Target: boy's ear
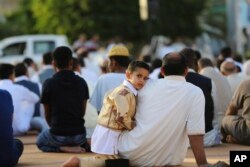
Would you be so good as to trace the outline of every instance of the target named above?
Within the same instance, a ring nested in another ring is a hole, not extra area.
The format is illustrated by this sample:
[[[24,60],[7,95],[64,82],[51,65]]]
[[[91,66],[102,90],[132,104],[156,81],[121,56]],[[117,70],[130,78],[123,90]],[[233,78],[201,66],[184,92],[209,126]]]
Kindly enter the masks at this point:
[[[126,70],[125,74],[127,79],[131,79],[130,78],[131,73],[130,72]]]

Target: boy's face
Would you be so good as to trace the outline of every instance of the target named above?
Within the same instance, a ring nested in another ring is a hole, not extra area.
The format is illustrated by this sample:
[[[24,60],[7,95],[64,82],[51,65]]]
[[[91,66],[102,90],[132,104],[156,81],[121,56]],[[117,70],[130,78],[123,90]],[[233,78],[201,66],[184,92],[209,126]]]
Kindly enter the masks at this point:
[[[148,80],[149,71],[143,68],[138,68],[140,67],[136,68],[137,69],[133,72],[126,71],[126,77],[129,82],[138,90],[142,88],[144,85],[146,81],[147,80]]]

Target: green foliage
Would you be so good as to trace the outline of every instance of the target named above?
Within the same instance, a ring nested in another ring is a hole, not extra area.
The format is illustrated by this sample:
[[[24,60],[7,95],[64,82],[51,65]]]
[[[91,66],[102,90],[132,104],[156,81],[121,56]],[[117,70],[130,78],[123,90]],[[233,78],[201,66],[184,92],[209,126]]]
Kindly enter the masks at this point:
[[[2,37],[13,36],[11,35],[29,34],[36,33],[36,32],[33,27],[34,23],[35,25],[35,20],[34,20],[32,11],[31,10],[31,4],[32,0],[21,0],[20,3],[20,7],[15,11],[6,15],[6,20],[8,21],[4,24],[0,26],[0,36]]]
[[[205,0],[159,0],[159,10],[157,19],[155,21],[156,26],[157,24],[157,29],[153,30],[155,34],[156,33],[159,34],[163,34],[167,36],[174,37],[182,36],[183,37],[193,37],[198,36],[201,30],[199,26],[197,16],[201,13],[205,6]]]
[[[150,8],[149,20],[145,21],[140,21],[139,10],[139,0],[62,0],[21,0],[21,5],[19,10],[7,17],[7,24],[10,28],[9,32],[13,34],[38,33],[46,33],[65,34],[69,37],[70,41],[77,38],[80,33],[85,33],[90,36],[94,34],[99,34],[103,40],[118,35],[129,41],[139,41],[148,39],[153,35],[161,34],[171,37],[176,37],[180,36],[187,37],[194,37],[200,33],[200,29],[197,17],[201,13],[205,6],[206,0],[148,0],[149,4],[153,2],[157,4],[153,14]]]
[[[217,29],[221,32],[220,36],[218,33],[211,32],[211,31],[207,33],[209,33],[216,36],[226,38],[226,31],[227,33],[226,26],[226,1],[224,0],[210,0],[209,2],[208,0],[207,7],[203,12],[202,15],[203,22],[212,27]]]
[[[135,40],[141,38],[142,32],[142,26],[141,28],[142,23],[140,19],[139,12],[139,4],[138,0],[127,0],[123,1],[115,0],[90,0],[90,4],[91,16],[90,14],[91,19],[95,21],[94,30],[99,33],[100,33],[103,38],[108,38],[119,35],[126,39]],[[94,33],[96,32],[92,32],[90,33]]]
[[[89,15],[88,0],[62,0],[64,1],[58,0],[34,0],[32,4],[32,11],[37,22],[35,25],[35,29],[40,33],[46,33],[65,34],[69,36],[69,37],[73,37],[75,38],[80,32],[84,32],[89,30],[89,29],[93,28],[93,20],[90,20]]]

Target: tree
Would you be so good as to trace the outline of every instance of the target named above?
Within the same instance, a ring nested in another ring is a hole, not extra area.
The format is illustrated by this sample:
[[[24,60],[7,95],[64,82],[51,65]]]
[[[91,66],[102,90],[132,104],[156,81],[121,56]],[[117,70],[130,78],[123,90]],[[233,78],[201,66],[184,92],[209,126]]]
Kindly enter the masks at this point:
[[[35,23],[36,22],[33,16],[33,14],[31,10],[31,6],[32,0],[21,0],[19,8],[16,10],[10,13],[6,14],[6,18],[7,22],[1,25],[0,28],[0,35],[1,37],[5,37],[15,35],[36,33],[35,28],[34,30],[33,26]]]
[[[138,0],[127,0],[123,1],[115,0],[90,0],[90,9],[91,11],[90,16],[94,21],[95,19],[95,25],[94,25],[96,32],[100,33],[104,38],[110,38],[110,37],[119,35],[126,39],[135,40],[137,40],[141,38],[143,34],[142,33],[143,28],[142,25],[142,21],[140,20],[139,11],[139,4]]]
[[[89,14],[88,0],[62,0],[64,1],[58,0],[34,0],[32,4],[32,11],[36,20],[35,29],[40,33],[45,33],[66,34],[70,39],[75,38],[76,38],[79,33],[87,31],[86,32],[90,29],[94,28],[93,25],[94,25],[94,21],[90,19]]]
[[[131,39],[131,38],[135,39],[138,35],[140,21],[139,16],[138,2],[133,0],[128,1],[124,1],[112,0],[80,0],[82,1],[74,0],[66,0],[62,1],[56,0],[53,1],[49,0],[37,0],[33,1],[32,10],[37,21],[35,28],[38,32],[45,33],[53,33],[66,34],[70,37],[76,38],[77,35],[83,32],[92,35],[96,33],[100,34],[104,38],[108,38],[116,35],[120,35]]]
[[[201,16],[201,21],[203,26],[203,30],[208,32],[211,35],[222,38],[226,38],[227,27],[226,26],[226,1],[224,0],[211,0],[207,2],[207,7],[204,11]]]
[[[176,37],[180,36],[185,37],[196,37],[201,31],[197,17],[201,14],[206,4],[206,0],[148,0],[149,4],[149,21],[141,21],[139,15],[139,4],[138,0],[73,0],[21,0],[21,8],[9,17],[8,18],[7,23],[13,31],[9,32],[20,33],[46,33],[65,34],[69,37],[70,41],[77,38],[80,33],[85,33],[88,35],[99,34],[103,40],[118,35],[123,37],[123,39],[131,41],[138,41],[148,39],[153,35],[157,35],[159,34],[171,37]]]
[[[156,25],[152,30],[154,34],[162,34],[171,37],[176,37],[180,36],[185,37],[194,37],[198,35],[201,31],[198,21],[198,17],[201,13],[205,7],[206,3],[206,0],[158,0],[158,5],[157,18],[151,22]]]

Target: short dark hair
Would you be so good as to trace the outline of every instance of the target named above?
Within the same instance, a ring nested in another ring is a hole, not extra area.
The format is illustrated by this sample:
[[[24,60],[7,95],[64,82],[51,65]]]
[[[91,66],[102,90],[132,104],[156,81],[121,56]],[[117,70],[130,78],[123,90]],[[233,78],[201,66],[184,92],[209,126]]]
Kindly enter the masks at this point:
[[[194,50],[195,53],[198,61],[199,60],[202,58],[200,51],[196,50]]]
[[[162,66],[163,71],[166,76],[171,75],[182,75],[184,74],[187,67],[186,64],[185,57],[179,53],[175,52],[171,52],[167,54],[166,54],[163,59]]]
[[[23,63],[20,63],[16,64],[14,69],[15,71],[15,76],[18,77],[24,75],[26,75],[28,70],[27,69],[26,65]]]
[[[201,58],[198,62],[198,63],[201,68],[209,67],[213,67],[214,66],[212,62],[209,58]]]
[[[25,58],[23,61],[23,64],[24,62],[27,66],[31,66],[34,62],[33,59],[29,58]]]
[[[220,50],[220,53],[224,59],[225,58],[231,57],[232,53],[232,49],[231,48],[227,46],[228,47],[225,47]]]
[[[132,72],[133,72],[138,68],[143,68],[147,70],[148,72],[150,69],[150,68],[148,64],[146,62],[142,61],[132,61],[128,66],[127,71]]]
[[[61,47],[57,47],[53,52],[53,60],[54,60],[56,64],[59,69],[67,68],[69,65],[69,63],[72,59],[72,53],[71,49],[65,46],[59,46]]]
[[[115,60],[119,65],[119,66],[127,68],[130,62],[130,61],[129,57],[125,56],[113,56],[109,57],[110,59],[111,60]]]
[[[14,72],[14,66],[10,64],[8,64],[2,63],[4,64],[0,64],[0,79],[9,79],[9,78]]]
[[[181,50],[180,53],[183,57],[184,56],[186,63],[186,65],[190,68],[194,69],[198,66],[197,65],[198,58],[194,50],[190,48],[185,48]]]
[[[52,59],[53,61],[52,56],[52,52],[47,52],[43,54],[43,63],[46,65],[48,65],[52,64]]]
[[[149,54],[147,54],[142,57],[142,61],[146,62],[147,63],[151,63],[151,57],[153,57]]]

